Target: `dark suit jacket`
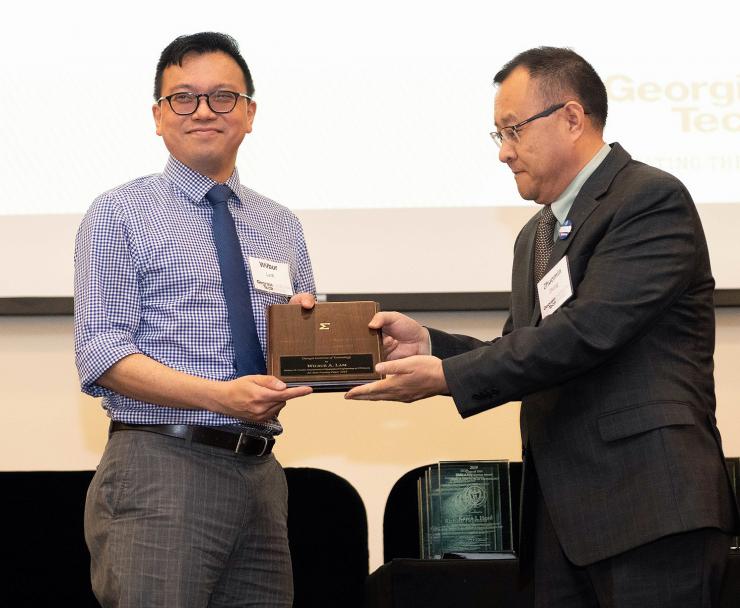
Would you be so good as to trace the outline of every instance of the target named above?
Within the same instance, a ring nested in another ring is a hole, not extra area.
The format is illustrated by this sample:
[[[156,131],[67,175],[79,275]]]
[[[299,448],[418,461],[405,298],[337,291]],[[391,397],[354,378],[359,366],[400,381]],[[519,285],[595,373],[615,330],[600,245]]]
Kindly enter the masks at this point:
[[[567,557],[577,565],[586,565],[672,533],[712,526],[728,531],[737,526],[737,508],[732,497],[716,423],[713,375],[714,326],[713,281],[704,234],[693,202],[686,188],[675,177],[634,160],[616,143],[611,152],[583,186],[568,215],[573,225],[570,237],[556,242],[547,270],[567,255],[574,296],[544,321],[534,309],[532,258],[537,215],[524,226],[515,243],[510,314],[501,337],[491,343],[431,330],[433,354],[442,358],[447,383],[461,415],[466,417],[513,400],[522,400],[521,425],[523,444],[534,457],[543,496]]]

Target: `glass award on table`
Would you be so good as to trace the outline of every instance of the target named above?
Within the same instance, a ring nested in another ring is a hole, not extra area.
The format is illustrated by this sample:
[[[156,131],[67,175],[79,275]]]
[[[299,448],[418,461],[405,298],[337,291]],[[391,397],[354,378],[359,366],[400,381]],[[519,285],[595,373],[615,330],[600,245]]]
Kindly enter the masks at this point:
[[[267,372],[279,378],[289,386],[310,385],[317,391],[345,391],[352,387],[381,379],[380,375],[375,372],[375,365],[382,361],[381,331],[369,329],[368,324],[379,308],[378,303],[369,301],[317,303],[310,311],[298,305],[285,304],[271,305],[268,309],[268,343]]]
[[[438,559],[442,557],[440,541],[440,522],[438,478],[439,469],[435,466],[427,468],[419,478],[417,485],[418,495],[420,555],[424,559]]]
[[[740,460],[739,456],[734,458],[726,458],[726,462],[732,487],[734,491],[737,502],[740,504]],[[740,552],[740,536],[731,537],[731,551]]]
[[[422,558],[431,559],[443,557],[492,558],[512,557],[513,551],[513,541],[509,473],[509,463],[505,461],[460,461],[456,462],[441,462],[424,472],[426,492],[420,492],[419,507],[422,518],[426,517],[428,524],[420,524]],[[427,538],[422,536],[428,529]]]

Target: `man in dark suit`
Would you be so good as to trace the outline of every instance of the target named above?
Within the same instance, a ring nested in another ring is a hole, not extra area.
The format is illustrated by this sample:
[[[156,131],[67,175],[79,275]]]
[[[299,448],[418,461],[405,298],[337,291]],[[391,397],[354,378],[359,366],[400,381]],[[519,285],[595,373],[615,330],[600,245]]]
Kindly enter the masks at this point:
[[[633,160],[619,144],[605,145],[602,135],[607,113],[606,87],[591,66],[572,50],[544,47],[525,51],[504,66],[493,80],[498,86],[494,109],[499,158],[511,168],[521,197],[543,206],[521,231],[515,243],[510,313],[501,338],[488,342],[425,328],[399,313],[379,313],[370,325],[383,329],[388,361],[378,366],[387,379],[350,390],[348,398],[411,401],[437,394],[450,394],[463,417],[520,399],[525,468],[522,561],[534,568],[536,606],[699,607],[716,605],[730,541],[728,533],[738,526],[738,512],[731,493],[716,422],[713,377],[714,317],[712,279],[706,242],[697,212],[688,191],[675,177]]]

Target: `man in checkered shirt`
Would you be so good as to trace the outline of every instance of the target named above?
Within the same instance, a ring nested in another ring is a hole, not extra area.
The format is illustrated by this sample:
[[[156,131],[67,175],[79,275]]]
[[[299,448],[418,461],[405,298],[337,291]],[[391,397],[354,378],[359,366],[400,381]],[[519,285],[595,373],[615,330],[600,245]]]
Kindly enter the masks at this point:
[[[156,72],[153,113],[157,131],[171,155],[163,172],[134,180],[97,197],[81,223],[75,249],[75,352],[83,392],[100,397],[111,422],[110,439],[87,495],[84,530],[92,558],[91,573],[94,592],[103,607],[292,606],[292,579],[287,537],[287,489],[284,474],[271,452],[275,436],[283,430],[276,417],[288,400],[310,393],[309,387],[288,388],[279,379],[264,374],[262,348],[254,346],[259,366],[239,373],[212,222],[215,207],[205,195],[221,183],[244,259],[258,343],[266,345],[265,309],[274,302],[313,306],[314,280],[300,224],[291,211],[241,185],[234,163],[244,135],[251,132],[256,109],[252,77],[234,39],[220,33],[202,33],[177,38],[163,50]],[[282,272],[290,285],[277,291],[262,291],[249,269],[251,261],[267,261]]]

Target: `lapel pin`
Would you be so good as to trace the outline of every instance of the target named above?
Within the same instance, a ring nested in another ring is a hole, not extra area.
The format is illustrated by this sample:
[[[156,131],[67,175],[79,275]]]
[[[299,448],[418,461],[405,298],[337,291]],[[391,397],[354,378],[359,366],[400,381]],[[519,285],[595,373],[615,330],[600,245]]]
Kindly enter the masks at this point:
[[[572,228],[572,222],[570,219],[566,219],[560,227],[558,231],[558,236],[559,240],[566,240],[569,236],[571,232]]]

